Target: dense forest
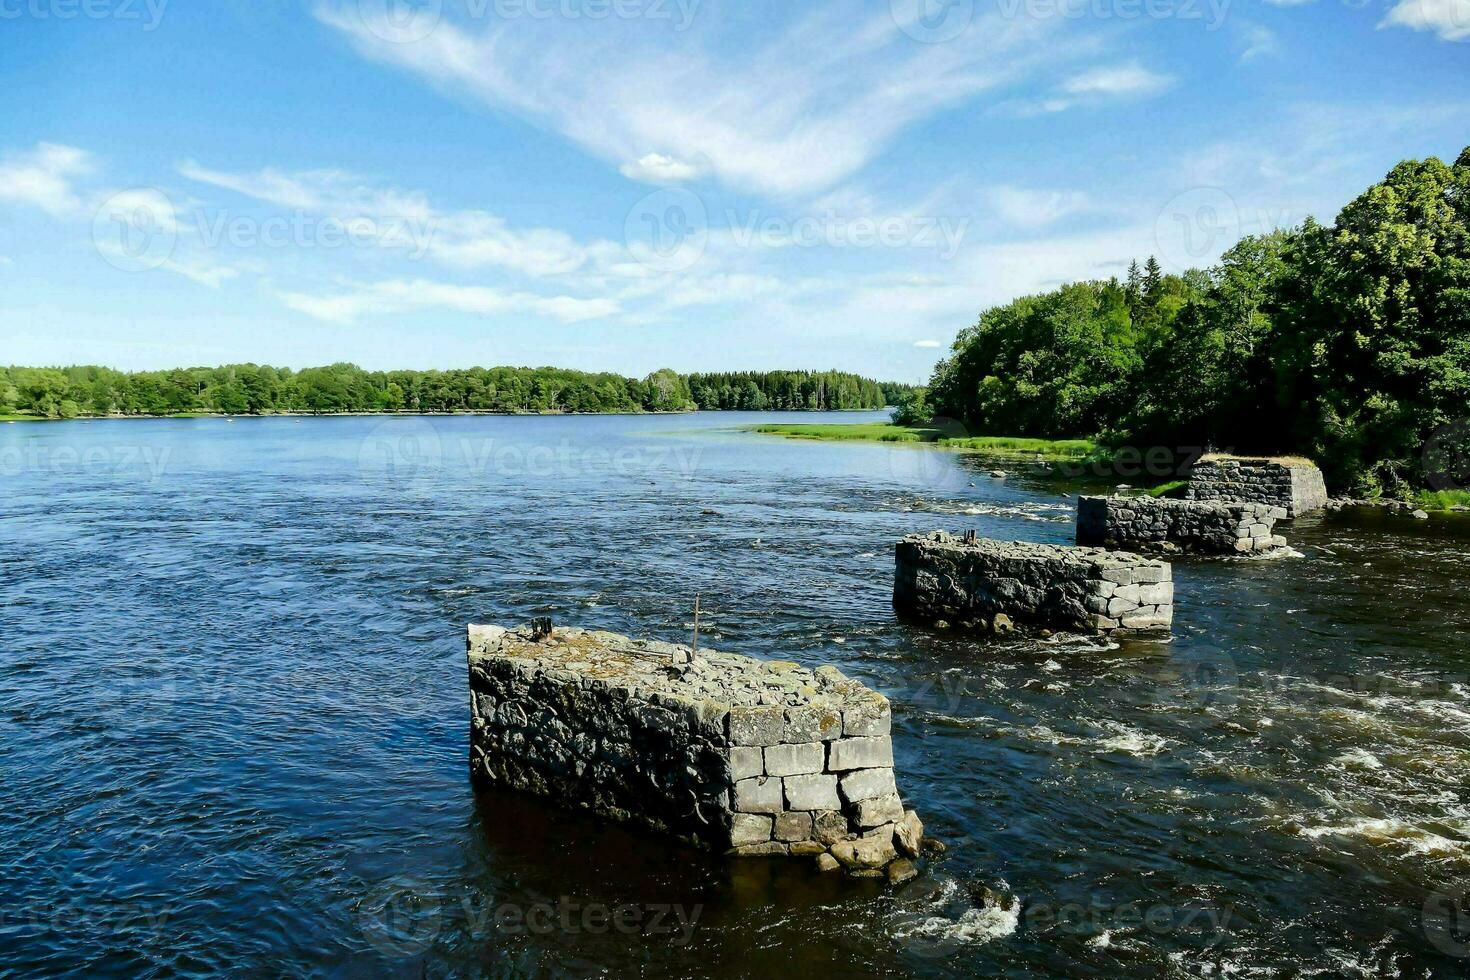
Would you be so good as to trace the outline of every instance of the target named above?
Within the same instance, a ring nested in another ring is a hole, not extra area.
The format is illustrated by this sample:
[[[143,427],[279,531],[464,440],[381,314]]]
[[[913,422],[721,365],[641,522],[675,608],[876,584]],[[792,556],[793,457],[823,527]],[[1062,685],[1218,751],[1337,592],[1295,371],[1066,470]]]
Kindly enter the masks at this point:
[[[879,383],[847,373],[790,371],[684,375],[665,369],[638,380],[611,374],[544,368],[476,368],[463,370],[370,372],[346,363],[298,371],[246,364],[220,367],[125,373],[101,367],[38,368],[14,367],[0,369],[0,413],[66,418],[88,415],[136,415],[390,412],[625,413],[706,410],[832,410],[879,409],[910,392],[910,386]]]
[[[1151,258],[1141,270],[1135,262],[1126,279],[1076,283],[988,310],[956,339],[950,356],[937,366],[927,394],[898,414],[903,421],[943,415],[981,433],[1051,437],[1099,437],[1106,443],[1302,454],[1318,460],[1334,490],[1398,494],[1432,482],[1426,443],[1464,468],[1470,452],[1470,325],[1470,151],[1468,147],[1452,167],[1435,158],[1404,162],[1345,207],[1330,227],[1315,223],[1241,240],[1211,269],[1167,276]]]

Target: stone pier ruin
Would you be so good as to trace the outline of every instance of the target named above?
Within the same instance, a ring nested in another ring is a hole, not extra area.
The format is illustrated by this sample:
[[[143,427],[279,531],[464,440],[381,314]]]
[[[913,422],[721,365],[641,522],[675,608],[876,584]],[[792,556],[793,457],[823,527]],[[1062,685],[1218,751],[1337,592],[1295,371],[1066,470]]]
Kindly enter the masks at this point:
[[[824,871],[842,869],[852,876],[902,882],[914,877],[923,829],[917,815],[902,804],[894,773],[890,708],[887,699],[827,665],[814,670],[798,665],[578,629],[555,628],[545,620],[530,630],[469,626],[468,655],[472,699],[471,772],[475,784],[510,787],[740,857],[805,857]]]
[[[1329,499],[1321,470],[1308,460],[1291,458],[1251,458],[1214,455],[1204,457],[1191,467],[1186,499],[1200,501],[1257,503],[1285,510],[1285,519],[1292,520],[1325,507]]]
[[[1285,509],[1257,503],[1219,503],[1140,496],[1079,497],[1075,538],[1081,545],[1182,551],[1219,554],[1245,554],[1266,552],[1287,546],[1287,539],[1274,533],[1275,522],[1285,518]]]
[[[920,622],[947,625],[971,631],[1001,632],[1000,622],[1085,632],[1110,632],[1116,630],[1168,631],[1173,620],[1173,582],[1169,563],[1128,553],[1090,548],[989,540],[968,535],[962,540],[942,531],[906,537],[897,545],[894,604],[900,614]]]

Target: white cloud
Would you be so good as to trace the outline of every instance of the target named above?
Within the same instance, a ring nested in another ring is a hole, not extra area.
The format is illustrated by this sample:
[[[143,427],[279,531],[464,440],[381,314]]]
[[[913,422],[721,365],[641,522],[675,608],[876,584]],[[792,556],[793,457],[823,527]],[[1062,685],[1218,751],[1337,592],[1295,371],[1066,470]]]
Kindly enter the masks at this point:
[[[608,299],[584,299],[567,296],[545,297],[523,292],[510,292],[479,286],[462,286],[418,279],[412,281],[388,280],[334,295],[316,295],[293,292],[278,293],[288,307],[318,319],[339,323],[351,323],[363,316],[399,313],[417,309],[443,309],[467,314],[490,316],[523,313],[537,314],[568,323],[616,316],[620,309],[616,302]]]
[[[1096,68],[1069,78],[1059,87],[1063,93],[1075,96],[1099,96],[1112,97],[1154,94],[1168,87],[1172,80],[1167,76],[1153,72],[1134,62],[1122,65]]]
[[[72,185],[75,179],[91,173],[95,168],[90,154],[74,147],[42,142],[32,151],[8,155],[0,161],[0,201],[9,201],[36,207],[54,216],[67,216],[79,212],[83,207]]]
[[[1418,31],[1432,31],[1442,39],[1452,41],[1470,41],[1470,0],[1400,0],[1387,13],[1378,26],[1382,28],[1398,26]]]
[[[671,184],[690,180],[698,176],[698,169],[693,165],[659,153],[649,153],[635,162],[625,164],[620,167],[620,172],[629,179],[652,184]]]
[[[1238,63],[1244,64],[1263,57],[1268,57],[1279,53],[1280,49],[1279,40],[1275,32],[1261,25],[1249,24],[1242,24],[1239,29],[1237,44],[1241,50]]]
[[[618,166],[653,154],[673,160],[697,160],[715,176],[738,188],[788,194],[818,191],[839,182],[869,163],[908,127],[980,93],[1019,83],[1045,62],[1065,55],[1062,43],[1040,39],[1061,26],[1057,20],[995,17],[974,23],[962,41],[930,45],[914,43],[886,9],[855,22],[850,4],[833,2],[814,9],[801,4],[791,24],[769,32],[762,45],[719,45],[699,32],[676,34],[606,20],[595,25],[525,21],[472,31],[446,21],[418,41],[386,42],[346,6],[320,8],[318,18],[345,35],[364,56],[409,70],[456,96],[467,95],[543,124]]]
[[[1002,219],[1012,225],[1024,228],[1034,228],[1044,226],[1088,208],[1088,198],[1084,193],[1072,191],[1041,191],[1005,186],[1000,186],[986,193],[991,206]]]
[[[914,348],[925,349],[940,349],[944,346],[943,342],[936,340],[921,340],[914,343]]]
[[[14,264],[13,260],[7,256],[0,256],[0,268],[8,267],[12,267]]]

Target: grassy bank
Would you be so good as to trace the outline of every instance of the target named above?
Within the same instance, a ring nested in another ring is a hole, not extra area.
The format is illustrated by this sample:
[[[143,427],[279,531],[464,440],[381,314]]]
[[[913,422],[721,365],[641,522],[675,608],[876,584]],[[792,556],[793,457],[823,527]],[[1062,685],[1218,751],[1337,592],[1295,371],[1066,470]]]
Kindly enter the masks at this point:
[[[1470,507],[1470,491],[1457,490],[1447,491],[1421,492],[1415,499],[1414,503],[1419,507],[1427,511],[1448,511],[1457,507]]]
[[[1051,459],[1080,460],[1091,458],[1106,451],[1090,440],[1053,440],[1013,437],[949,437],[940,429],[904,426],[886,423],[860,424],[814,424],[782,423],[751,426],[750,431],[789,438],[828,441],[857,441],[899,443],[925,443],[945,448],[1000,456],[1033,457],[1038,455]]]

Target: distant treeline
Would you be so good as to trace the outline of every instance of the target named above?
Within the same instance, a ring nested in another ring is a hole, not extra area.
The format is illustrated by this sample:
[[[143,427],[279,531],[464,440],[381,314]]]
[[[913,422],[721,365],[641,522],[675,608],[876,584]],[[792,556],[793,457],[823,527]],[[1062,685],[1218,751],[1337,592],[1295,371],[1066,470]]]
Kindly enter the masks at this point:
[[[125,373],[102,367],[35,368],[15,367],[0,369],[0,413],[37,415],[52,418],[116,415],[164,416],[191,413],[256,414],[288,413],[465,412],[536,413],[627,413],[705,410],[831,410],[880,409],[911,392],[911,386],[879,383],[847,373],[787,371],[684,375],[662,369],[641,380],[610,374],[548,368],[479,368],[443,371],[366,371],[349,363],[299,370],[243,364],[215,367]]]
[[[1345,207],[1330,227],[1309,220],[1298,228],[1243,239],[1212,268],[1167,276],[1153,259],[1123,279],[1074,283],[985,311],[955,342],[951,356],[938,366],[926,396],[920,391],[897,415],[907,422],[942,416],[961,420],[980,434],[1048,437],[1097,437],[1111,445],[1203,446],[1252,452],[1274,451],[1309,455],[1322,465],[1333,489],[1397,494],[1438,481],[1434,469],[1470,468],[1470,156],[1468,147],[1452,166],[1434,158],[1404,162]]]

